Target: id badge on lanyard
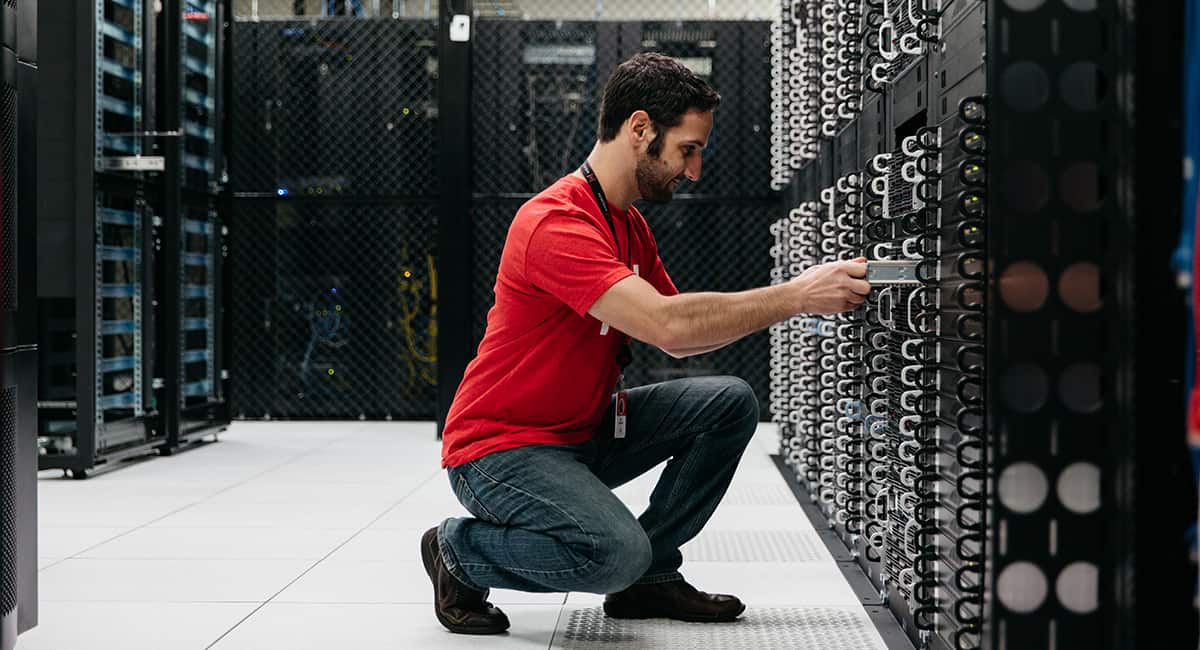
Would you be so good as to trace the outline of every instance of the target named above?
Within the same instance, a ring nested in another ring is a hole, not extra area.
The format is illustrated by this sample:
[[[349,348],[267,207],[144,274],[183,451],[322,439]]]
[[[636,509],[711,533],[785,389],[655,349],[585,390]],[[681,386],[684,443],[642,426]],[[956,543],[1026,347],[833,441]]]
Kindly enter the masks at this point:
[[[614,408],[614,439],[626,438],[629,408],[628,401],[628,395],[625,385],[625,368],[632,362],[632,353],[627,340],[618,352],[617,359],[620,371]]]
[[[618,391],[615,406],[614,431],[614,439],[621,439],[626,437],[628,413],[628,405],[627,392],[622,385],[622,389]]]

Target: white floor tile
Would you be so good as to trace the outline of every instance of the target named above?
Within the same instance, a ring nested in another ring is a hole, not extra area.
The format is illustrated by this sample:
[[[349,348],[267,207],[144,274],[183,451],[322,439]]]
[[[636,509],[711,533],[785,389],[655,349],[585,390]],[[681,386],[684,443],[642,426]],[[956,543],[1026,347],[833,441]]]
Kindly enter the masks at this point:
[[[297,483],[318,481],[322,484],[339,483],[362,484],[366,490],[385,489],[394,494],[403,495],[431,477],[436,470],[430,463],[421,463],[417,466],[404,467],[397,462],[395,466],[379,467],[380,459],[374,458],[358,464],[343,463],[331,464],[305,464],[293,463],[279,467],[261,475],[264,478],[275,481]],[[367,461],[377,466],[367,466]]]
[[[576,607],[586,607],[599,606],[603,604],[605,598],[605,594],[596,594],[584,592],[572,592],[567,595],[566,604],[566,609],[570,609]]]
[[[19,650],[61,650],[69,648],[87,648],[91,650],[196,650],[205,647],[257,607],[257,603],[161,603],[127,602],[102,603],[90,602],[42,602],[39,609],[39,625],[19,637]]]
[[[127,470],[116,471],[83,481],[55,478],[43,478],[38,481],[39,501],[48,504],[67,504],[84,501],[100,504],[131,497],[177,498],[184,503],[201,500],[218,492],[222,488],[157,478],[151,485],[139,480],[131,480],[135,467]],[[156,459],[165,462],[171,459]]]
[[[390,510],[371,525],[370,529],[425,530],[439,523],[446,518],[457,517],[470,517],[469,512],[457,502],[449,503],[444,500],[432,502],[411,501],[407,499]]]
[[[420,560],[417,545],[411,545],[407,552],[398,552],[396,558],[377,560],[338,560],[331,558],[316,566],[277,597],[275,602],[326,603],[433,603],[432,587]],[[563,604],[565,594],[543,594],[494,589],[488,599],[495,604],[515,603],[522,604]]]
[[[704,530],[741,530],[752,529],[795,530],[811,530],[812,526],[798,506],[736,506],[722,503],[714,512]]]
[[[268,599],[314,563],[308,560],[118,560],[70,559],[39,572],[39,598],[42,602],[61,601],[225,602],[261,602]]]
[[[78,528],[117,527],[130,528],[147,524],[188,506],[197,501],[172,497],[132,496],[109,500],[92,499],[84,495],[76,501],[50,500],[44,503],[39,500],[38,520],[41,527],[61,527]]]
[[[39,528],[37,552],[39,556],[64,558],[72,556],[130,531],[133,528],[113,528],[109,527],[89,528],[59,528],[43,526]]]
[[[154,527],[190,527],[194,528],[235,527],[316,528],[337,529],[360,529],[387,510],[386,505],[369,503],[313,504],[246,503],[234,506],[227,503],[205,502],[187,508],[155,522]]]
[[[397,558],[410,561],[419,561],[419,542],[421,535],[433,525],[427,522],[411,529],[385,529],[369,528],[360,532],[333,553],[327,561],[371,561]]]
[[[510,634],[480,639],[447,633],[432,613],[432,590],[419,559],[419,535],[446,517],[470,516],[454,496],[440,461],[441,446],[429,422],[235,422],[216,444],[130,466],[84,481],[62,480],[47,472],[40,477],[39,567],[42,626],[22,636],[20,648],[205,648],[236,625],[216,648],[548,648],[554,631],[575,608],[600,606],[602,594],[538,594],[493,590],[489,599],[506,610],[514,625]],[[685,561],[682,571],[691,583],[705,591],[735,594],[764,615],[778,616],[779,607],[862,609],[834,563],[827,560],[803,562]],[[798,505],[778,498],[785,483],[769,456],[778,446],[774,425],[762,425],[739,465],[731,491],[701,535],[760,530],[812,531]],[[635,513],[640,513],[663,468],[663,464],[616,491]],[[713,559],[729,555],[744,539],[725,542]],[[278,597],[239,625],[240,620],[276,593]]]
[[[403,649],[476,650],[543,649],[548,648],[560,615],[561,605],[511,605],[504,608],[511,622],[510,631],[500,635],[477,637],[449,633],[437,622],[430,604],[394,605],[374,604],[338,605],[316,605],[269,603],[214,646],[214,650],[309,650],[388,648]]]
[[[395,489],[383,490],[373,490],[361,484],[331,483],[322,481],[318,478],[304,482],[286,482],[268,476],[255,478],[221,491],[203,500],[207,503],[219,503],[234,507],[248,503],[308,504],[335,505],[350,503],[367,503],[388,505],[398,502],[406,493]]]
[[[242,559],[272,559],[276,560],[299,559],[317,560],[323,557],[357,532],[353,529],[237,528],[185,528],[147,527],[132,531],[80,554],[76,557],[96,559],[175,559],[179,560]]]

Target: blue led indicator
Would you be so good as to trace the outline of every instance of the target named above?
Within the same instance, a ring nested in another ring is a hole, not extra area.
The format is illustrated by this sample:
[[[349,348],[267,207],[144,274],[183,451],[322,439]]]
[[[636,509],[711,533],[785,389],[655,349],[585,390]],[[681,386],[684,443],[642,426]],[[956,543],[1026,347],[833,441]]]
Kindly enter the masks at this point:
[[[289,192],[289,190],[285,187],[281,187],[277,188],[277,195],[281,197],[288,196]]]

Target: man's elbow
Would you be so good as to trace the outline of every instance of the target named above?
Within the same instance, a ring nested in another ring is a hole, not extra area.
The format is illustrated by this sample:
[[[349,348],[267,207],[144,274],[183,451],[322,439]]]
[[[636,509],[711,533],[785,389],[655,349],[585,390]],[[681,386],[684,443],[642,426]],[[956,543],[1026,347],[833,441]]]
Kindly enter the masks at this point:
[[[669,356],[675,359],[682,359],[691,356],[689,353],[681,351],[676,351],[672,349],[659,347],[663,352]]]
[[[684,332],[682,332],[678,320],[672,317],[667,304],[662,304],[653,318],[652,335],[652,340],[648,341],[674,357],[681,358],[675,351],[684,349],[688,347]]]

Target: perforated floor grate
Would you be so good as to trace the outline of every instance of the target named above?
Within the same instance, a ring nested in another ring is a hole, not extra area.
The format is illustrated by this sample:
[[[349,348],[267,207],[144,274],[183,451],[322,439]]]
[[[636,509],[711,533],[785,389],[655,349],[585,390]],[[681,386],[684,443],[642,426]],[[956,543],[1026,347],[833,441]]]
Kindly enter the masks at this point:
[[[818,535],[812,531],[780,530],[761,531],[704,531],[694,540],[683,547],[682,551],[686,560],[702,562],[790,562],[833,561]]]
[[[567,650],[598,648],[619,648],[623,650],[702,647],[708,650],[763,650],[796,648],[830,650],[880,650],[885,648],[865,612],[834,608],[750,608],[737,622],[719,624],[689,623],[663,619],[635,620],[607,618],[600,607],[574,610],[565,626],[556,633],[552,647]]]

